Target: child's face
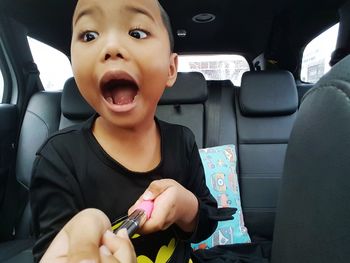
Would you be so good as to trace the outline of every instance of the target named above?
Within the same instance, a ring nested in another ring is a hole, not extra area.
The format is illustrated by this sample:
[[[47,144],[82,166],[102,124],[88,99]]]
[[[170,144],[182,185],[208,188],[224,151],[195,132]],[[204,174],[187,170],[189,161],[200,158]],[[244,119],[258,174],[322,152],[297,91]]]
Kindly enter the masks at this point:
[[[147,120],[153,120],[157,104],[165,88],[173,85],[176,79],[177,69],[177,55],[171,52],[167,30],[163,24],[158,3],[154,0],[79,0],[73,18],[73,32],[71,46],[71,55],[73,72],[79,89],[83,96],[96,111],[109,123],[120,126],[133,127]]]

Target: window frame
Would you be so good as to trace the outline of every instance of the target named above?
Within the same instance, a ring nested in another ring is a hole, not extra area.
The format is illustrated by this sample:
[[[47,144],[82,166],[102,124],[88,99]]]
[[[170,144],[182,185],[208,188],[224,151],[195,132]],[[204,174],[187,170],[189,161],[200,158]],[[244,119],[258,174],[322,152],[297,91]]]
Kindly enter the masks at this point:
[[[3,81],[3,92],[2,97],[0,101],[2,104],[11,102],[12,88],[11,74],[11,70],[9,66],[9,61],[8,56],[4,47],[4,44],[0,35],[0,69]]]

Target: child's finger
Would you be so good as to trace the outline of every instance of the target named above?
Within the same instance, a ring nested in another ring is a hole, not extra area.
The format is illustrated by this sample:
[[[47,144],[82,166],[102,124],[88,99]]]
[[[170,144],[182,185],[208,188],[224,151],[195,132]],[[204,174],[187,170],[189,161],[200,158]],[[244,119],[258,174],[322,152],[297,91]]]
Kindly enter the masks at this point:
[[[147,200],[145,201],[150,201],[155,199],[167,189],[172,186],[173,186],[175,181],[171,179],[160,179],[162,180],[157,180],[153,181],[145,191],[135,203],[129,208],[128,213],[130,215],[142,201]]]
[[[145,234],[167,229],[174,221],[175,210],[174,209],[175,202],[172,195],[167,192],[157,198],[154,202],[154,207],[150,218],[141,226],[140,233]]]
[[[151,183],[142,196],[143,200],[153,200],[162,193],[168,188],[172,186],[173,186],[175,181],[171,179],[163,179],[159,180],[156,180]]]
[[[148,234],[164,230],[168,228],[172,223],[169,221],[163,220],[166,218],[166,214],[161,212],[161,213],[156,214],[157,216],[152,217],[152,218],[144,223],[140,230],[140,233],[143,234]]]

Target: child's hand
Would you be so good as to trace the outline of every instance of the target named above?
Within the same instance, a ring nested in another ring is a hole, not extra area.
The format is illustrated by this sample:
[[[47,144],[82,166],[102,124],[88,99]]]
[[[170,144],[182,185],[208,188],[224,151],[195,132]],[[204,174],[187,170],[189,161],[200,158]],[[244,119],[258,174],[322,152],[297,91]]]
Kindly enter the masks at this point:
[[[171,225],[175,223],[185,232],[193,232],[196,224],[196,217],[198,210],[198,201],[194,194],[186,189],[176,181],[171,179],[163,179],[159,180],[153,181],[145,192],[135,204],[129,210],[129,214],[135,210],[135,205],[136,205],[143,200],[154,200],[154,207],[150,218],[141,228],[141,232],[145,234],[167,229]]]

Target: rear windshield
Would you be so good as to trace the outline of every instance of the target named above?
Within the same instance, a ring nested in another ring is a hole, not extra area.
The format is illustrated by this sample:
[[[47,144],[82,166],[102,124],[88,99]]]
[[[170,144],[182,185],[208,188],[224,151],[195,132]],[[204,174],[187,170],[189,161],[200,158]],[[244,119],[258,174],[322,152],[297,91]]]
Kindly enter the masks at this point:
[[[241,82],[241,78],[243,73],[250,70],[249,65],[245,58],[239,55],[179,55],[179,66],[178,71],[181,72],[197,71],[203,74],[207,80],[231,80],[234,85],[240,86]]]

